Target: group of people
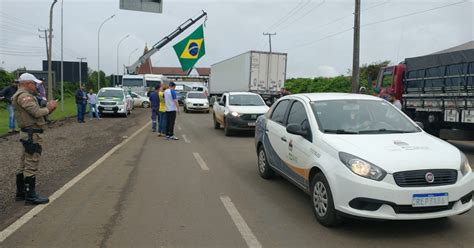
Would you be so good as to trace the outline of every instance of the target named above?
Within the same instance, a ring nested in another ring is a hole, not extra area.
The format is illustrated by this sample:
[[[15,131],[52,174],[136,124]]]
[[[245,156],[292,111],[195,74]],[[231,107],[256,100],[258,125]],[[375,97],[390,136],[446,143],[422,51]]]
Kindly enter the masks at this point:
[[[164,83],[156,86],[154,91],[150,91],[148,95],[150,100],[151,106],[152,132],[158,132],[158,137],[166,137],[167,140],[179,140],[179,138],[174,135],[174,129],[176,118],[179,113],[179,104],[177,94],[175,89],[177,85],[173,82],[170,82],[168,86]]]
[[[94,116],[94,114],[99,121],[101,119],[98,112],[97,105],[97,96],[91,88],[87,94],[84,87],[82,83],[79,88],[76,92],[75,97],[77,108],[77,121],[80,123],[85,123],[84,118],[84,116],[87,110],[87,106],[89,103],[89,114],[90,120],[92,120]]]

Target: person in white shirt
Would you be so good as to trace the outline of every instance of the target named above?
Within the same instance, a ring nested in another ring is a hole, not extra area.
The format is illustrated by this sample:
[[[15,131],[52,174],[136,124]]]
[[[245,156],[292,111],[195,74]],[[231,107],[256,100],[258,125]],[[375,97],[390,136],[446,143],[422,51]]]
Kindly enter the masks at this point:
[[[179,113],[179,105],[176,92],[175,90],[176,86],[174,82],[170,82],[169,87],[169,88],[164,91],[164,97],[166,109],[166,118],[167,122],[166,127],[166,139],[171,140],[178,140],[179,138],[174,135],[174,127],[177,113],[178,115]]]
[[[89,109],[90,120],[94,119],[93,118],[93,112],[99,121],[100,119],[100,118],[99,114],[97,110],[97,96],[91,88],[88,94],[87,93],[88,97]]]

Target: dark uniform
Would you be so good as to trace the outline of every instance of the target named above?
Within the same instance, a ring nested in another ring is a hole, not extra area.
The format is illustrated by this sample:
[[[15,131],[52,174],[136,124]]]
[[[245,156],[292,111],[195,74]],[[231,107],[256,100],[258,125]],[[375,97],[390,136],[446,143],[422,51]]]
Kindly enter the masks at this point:
[[[20,165],[17,170],[16,178],[17,186],[17,192],[16,196],[17,200],[21,200],[25,199],[26,204],[40,204],[49,202],[49,199],[41,197],[35,192],[36,180],[36,174],[40,160],[42,151],[42,146],[43,142],[42,137],[43,129],[46,124],[45,117],[50,113],[47,107],[40,107],[40,106],[36,97],[26,90],[21,88],[12,96],[12,103],[14,107],[18,125],[21,129],[20,134],[20,140],[23,145],[23,152],[21,158]]]

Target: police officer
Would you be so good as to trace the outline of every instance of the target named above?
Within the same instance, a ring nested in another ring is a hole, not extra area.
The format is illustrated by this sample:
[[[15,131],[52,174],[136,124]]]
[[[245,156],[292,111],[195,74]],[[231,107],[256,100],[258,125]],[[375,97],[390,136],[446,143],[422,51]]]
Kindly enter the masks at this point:
[[[43,129],[46,124],[44,117],[51,113],[55,110],[57,105],[56,101],[49,101],[44,108],[40,106],[36,97],[38,93],[36,84],[42,82],[30,73],[24,73],[19,78],[19,90],[12,96],[12,101],[20,130],[20,140],[23,145],[23,153],[21,159],[20,165],[17,171],[16,178],[17,191],[16,196],[16,200],[25,200],[25,204],[44,204],[49,202],[49,199],[39,196],[36,192],[36,175],[42,151],[42,137]]]

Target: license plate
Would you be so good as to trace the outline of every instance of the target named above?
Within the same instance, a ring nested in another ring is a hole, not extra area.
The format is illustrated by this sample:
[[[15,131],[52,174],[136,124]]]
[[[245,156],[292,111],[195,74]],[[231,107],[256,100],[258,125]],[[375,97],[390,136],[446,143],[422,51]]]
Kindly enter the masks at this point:
[[[431,194],[415,194],[413,195],[412,204],[413,207],[420,207],[439,206],[445,206],[449,204],[449,200],[448,193],[433,193]]]
[[[257,124],[254,122],[250,123],[248,123],[248,126],[255,126]]]
[[[104,110],[109,111],[113,110],[112,109],[112,108],[105,107]]]

